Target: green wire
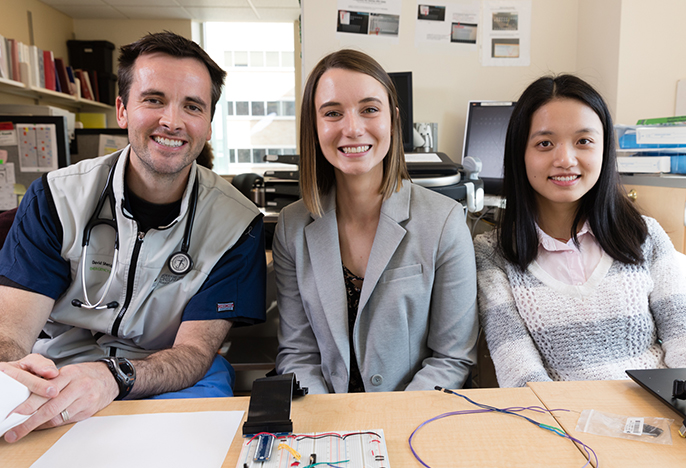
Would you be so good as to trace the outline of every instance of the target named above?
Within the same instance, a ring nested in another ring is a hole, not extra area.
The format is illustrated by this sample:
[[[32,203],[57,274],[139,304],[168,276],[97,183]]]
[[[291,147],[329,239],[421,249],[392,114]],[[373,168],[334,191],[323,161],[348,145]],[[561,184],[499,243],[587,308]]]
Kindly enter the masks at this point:
[[[318,465],[330,465],[342,463],[347,463],[351,461],[349,460],[341,460],[343,461],[329,462],[319,462],[307,465],[304,467],[302,468],[311,468]]]
[[[558,428],[546,424],[540,423],[540,427],[550,430],[564,437],[566,434],[564,431]]]

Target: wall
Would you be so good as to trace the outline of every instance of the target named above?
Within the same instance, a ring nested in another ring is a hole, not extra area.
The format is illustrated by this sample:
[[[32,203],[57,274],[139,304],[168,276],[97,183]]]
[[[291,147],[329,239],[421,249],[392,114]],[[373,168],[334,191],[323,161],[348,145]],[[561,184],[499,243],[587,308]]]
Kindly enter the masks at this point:
[[[662,0],[647,2],[640,0],[622,0],[620,46],[619,51],[616,122],[634,125],[638,119],[644,118],[670,116],[674,114],[676,97],[676,82],[680,79],[686,78],[686,49],[684,45],[684,30],[683,21],[686,16],[686,3],[682,0]]]
[[[577,67],[577,18],[579,7],[579,0],[532,0],[531,63],[528,67],[482,67],[476,51],[463,54],[433,51],[424,47],[420,48],[415,45],[415,24],[417,0],[403,0],[399,40],[397,44],[390,44],[370,38],[363,40],[352,34],[336,36],[336,24],[338,0],[303,0],[303,77],[305,78],[321,57],[342,47],[352,47],[368,53],[378,60],[387,71],[413,71],[414,121],[430,121],[438,123],[438,149],[456,160],[460,160],[467,104],[470,99],[516,100],[525,87],[536,78],[547,73],[574,72]]]
[[[27,14],[29,10],[32,14],[35,45],[42,49],[52,50],[56,57],[62,57],[67,58],[67,50],[66,41],[73,38],[73,19],[37,0],[0,0],[0,34],[7,38],[13,38],[30,45],[30,40]]]
[[[618,80],[622,0],[579,0],[578,21],[577,64],[576,73],[595,87],[605,99],[613,115],[616,115],[617,105],[617,88]]]
[[[116,70],[116,61],[119,47],[135,41],[146,34],[168,30],[190,39],[192,38],[192,25],[190,20],[116,20],[94,19],[74,19],[74,35],[76,40],[107,40],[115,45],[113,56],[114,63],[113,70]]]

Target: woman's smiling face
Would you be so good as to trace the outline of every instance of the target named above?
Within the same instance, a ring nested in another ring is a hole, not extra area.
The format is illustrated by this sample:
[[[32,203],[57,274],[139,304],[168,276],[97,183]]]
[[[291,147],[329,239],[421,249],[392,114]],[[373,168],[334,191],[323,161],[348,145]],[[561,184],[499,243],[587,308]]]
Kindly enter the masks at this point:
[[[539,204],[557,205],[570,204],[577,205],[581,199],[598,181],[602,167],[604,138],[603,126],[597,114],[588,106],[574,99],[555,99],[540,107],[533,115],[525,155],[526,172],[529,182],[534,190]]]
[[[373,173],[382,176],[383,170],[382,161],[389,151],[391,139],[391,112],[388,94],[383,85],[371,76],[358,72],[337,68],[332,68],[324,73],[320,78],[315,95],[315,106],[318,137],[320,146],[325,157],[336,170],[337,176],[346,175],[354,176]]]

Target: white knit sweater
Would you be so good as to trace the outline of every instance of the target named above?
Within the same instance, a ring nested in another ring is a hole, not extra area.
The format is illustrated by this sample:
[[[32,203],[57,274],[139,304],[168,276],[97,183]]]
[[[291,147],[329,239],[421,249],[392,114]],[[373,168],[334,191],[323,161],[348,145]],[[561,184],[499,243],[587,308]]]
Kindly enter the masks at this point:
[[[580,286],[569,285],[553,279],[534,261],[524,272],[504,259],[497,251],[495,230],[475,238],[480,315],[500,387],[524,386],[528,381],[624,379],[626,369],[670,367],[686,367],[686,274],[667,235],[654,219],[645,217],[650,232],[642,248],[646,262],[639,266],[627,265],[614,260],[606,252],[586,283]]]

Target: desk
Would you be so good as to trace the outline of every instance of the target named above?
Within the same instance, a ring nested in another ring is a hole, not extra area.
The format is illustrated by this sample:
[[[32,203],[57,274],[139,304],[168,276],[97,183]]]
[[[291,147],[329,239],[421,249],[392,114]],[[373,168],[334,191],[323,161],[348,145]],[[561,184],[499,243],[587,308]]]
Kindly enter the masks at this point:
[[[586,460],[570,441],[538,428],[520,418],[499,414],[478,414],[445,418],[423,427],[412,440],[415,449],[427,464],[435,468],[470,466],[546,467],[551,466],[581,468]],[[384,429],[391,468],[417,468],[422,466],[412,456],[407,440],[412,431],[423,421],[445,412],[475,408],[470,404],[458,397],[435,391],[357,394],[310,395],[293,400],[291,416],[296,433],[333,430]],[[98,415],[134,414],[139,413],[226,410],[242,410],[247,412],[249,401],[247,397],[219,399],[114,402]],[[0,440],[0,467],[27,468],[36,460],[72,426],[35,432],[13,445]],[[463,390],[464,394],[479,402],[501,407],[542,405],[530,388],[513,389],[481,389]],[[239,431],[223,464],[223,468],[235,468],[243,440]],[[533,413],[533,418],[547,424],[556,424],[550,415]]]
[[[686,441],[677,434],[683,418],[633,381],[621,381],[549,382],[537,382],[527,384],[548,408],[566,408],[574,412],[557,412],[554,416],[566,432],[590,446],[598,455],[601,468],[652,467],[682,467],[686,462]],[[575,430],[579,414],[587,408],[620,415],[643,417],[660,417],[674,419],[675,423],[671,425],[672,445],[660,445],[594,435]]]

